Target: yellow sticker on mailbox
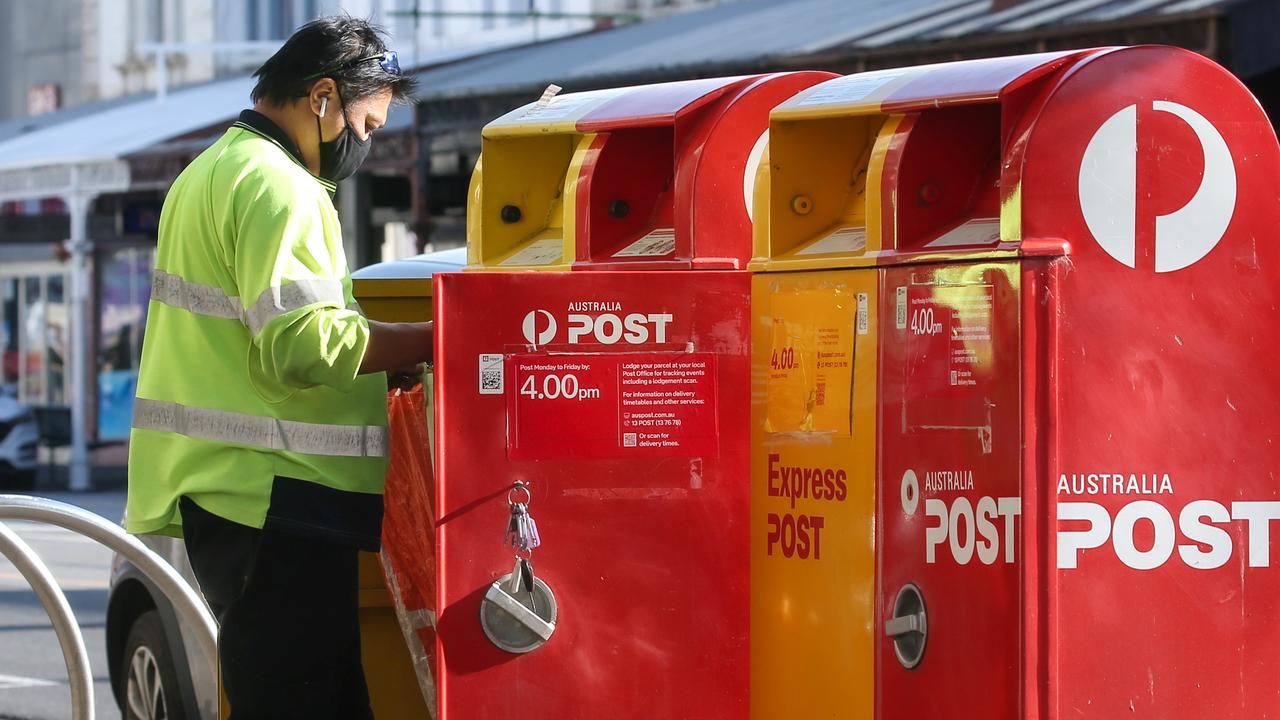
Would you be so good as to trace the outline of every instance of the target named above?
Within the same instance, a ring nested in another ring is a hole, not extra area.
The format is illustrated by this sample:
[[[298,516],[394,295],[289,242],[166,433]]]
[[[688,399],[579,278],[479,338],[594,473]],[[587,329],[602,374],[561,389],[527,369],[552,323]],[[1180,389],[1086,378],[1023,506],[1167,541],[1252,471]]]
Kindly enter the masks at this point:
[[[789,292],[779,292],[773,296],[766,430],[773,433],[816,432],[845,437],[851,432],[851,399],[854,358],[854,319],[857,308],[857,297],[848,286],[834,285],[819,287],[796,288]]]

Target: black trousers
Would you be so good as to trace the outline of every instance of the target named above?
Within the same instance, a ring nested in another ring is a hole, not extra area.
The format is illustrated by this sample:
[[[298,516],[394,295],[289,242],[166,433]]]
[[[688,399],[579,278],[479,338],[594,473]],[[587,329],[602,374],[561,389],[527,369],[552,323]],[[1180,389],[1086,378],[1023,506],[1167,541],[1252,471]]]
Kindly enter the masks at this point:
[[[361,661],[358,616],[357,549],[275,530],[258,530],[215,516],[184,497],[180,504],[187,552],[198,582],[220,626],[219,645],[223,687],[231,708],[230,720],[372,720],[372,714]]]

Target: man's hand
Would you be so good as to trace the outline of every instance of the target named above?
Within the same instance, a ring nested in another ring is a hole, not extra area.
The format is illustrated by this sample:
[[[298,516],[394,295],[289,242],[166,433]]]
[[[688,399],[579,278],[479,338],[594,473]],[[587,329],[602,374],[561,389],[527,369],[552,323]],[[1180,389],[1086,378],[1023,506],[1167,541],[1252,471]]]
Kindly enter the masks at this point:
[[[425,369],[424,364],[419,364],[410,367],[387,372],[388,382],[388,390],[397,389],[404,391],[408,391],[422,382]]]
[[[386,323],[368,320],[370,336],[360,368],[360,373],[385,372],[389,373],[405,371],[422,363],[430,363],[433,357],[433,322],[409,323]]]

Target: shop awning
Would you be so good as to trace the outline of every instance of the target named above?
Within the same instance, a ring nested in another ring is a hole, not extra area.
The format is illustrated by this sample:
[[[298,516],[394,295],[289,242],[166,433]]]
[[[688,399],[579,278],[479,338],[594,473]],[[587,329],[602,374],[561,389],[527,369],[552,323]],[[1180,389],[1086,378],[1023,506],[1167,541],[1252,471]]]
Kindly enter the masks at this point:
[[[899,47],[924,58],[934,53],[962,55],[960,45],[1001,38],[1164,23],[1185,19],[1224,17],[1236,31],[1247,32],[1254,26],[1273,28],[1277,0],[1024,0],[1003,10],[994,10],[991,0],[742,0],[605,31],[517,48],[419,73],[424,102],[529,91],[553,82],[571,91],[665,75],[684,77],[702,73],[793,65],[806,59],[863,56]],[[1230,69],[1244,76],[1280,62],[1280,54],[1272,52],[1265,63],[1259,57],[1235,58]]]
[[[0,142],[0,201],[83,193],[91,194],[126,190],[130,184],[128,166],[120,157],[162,141],[205,127],[232,116],[247,104],[253,82],[252,78],[235,78],[174,91],[164,102],[153,98],[116,106],[59,123]]]
[[[0,201],[123,191],[130,187],[129,167],[125,157],[207,128],[231,122],[240,111],[250,105],[250,94],[255,82],[252,77],[238,77],[172,90],[163,101],[149,94],[127,102],[112,100],[91,113],[79,106],[33,120],[21,128],[23,133],[0,138]],[[412,63],[417,68],[434,68],[528,42],[522,38],[495,43],[445,49],[424,54]],[[407,128],[412,125],[411,109],[397,108],[388,129]],[[7,130],[15,131],[10,122]]]

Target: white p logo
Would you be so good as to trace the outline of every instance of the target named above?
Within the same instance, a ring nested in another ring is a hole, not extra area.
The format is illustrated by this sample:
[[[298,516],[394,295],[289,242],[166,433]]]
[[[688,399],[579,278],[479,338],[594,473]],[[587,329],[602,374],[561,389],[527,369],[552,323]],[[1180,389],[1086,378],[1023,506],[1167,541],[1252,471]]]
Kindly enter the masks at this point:
[[[552,341],[556,335],[557,325],[555,318],[546,310],[531,310],[524,318],[522,324],[523,335],[530,344],[536,346],[544,346]],[[539,317],[545,318],[545,329],[538,331]]]
[[[1138,105],[1130,105],[1111,116],[1094,134],[1085,151],[1078,176],[1079,199],[1085,222],[1098,244],[1113,258],[1131,268],[1136,268],[1137,240],[1137,131]],[[1154,101],[1153,110],[1177,116],[1193,130],[1203,149],[1204,170],[1200,185],[1192,198],[1179,210],[1155,218],[1155,269],[1159,274],[1186,268],[1206,256],[1222,238],[1233,216],[1236,205],[1237,177],[1230,150],[1219,131],[1198,112],[1174,102]]]

